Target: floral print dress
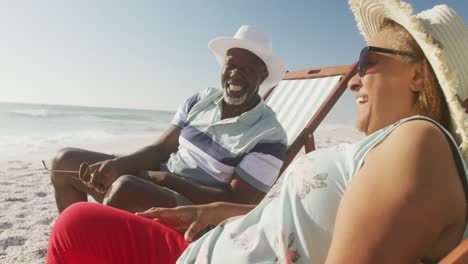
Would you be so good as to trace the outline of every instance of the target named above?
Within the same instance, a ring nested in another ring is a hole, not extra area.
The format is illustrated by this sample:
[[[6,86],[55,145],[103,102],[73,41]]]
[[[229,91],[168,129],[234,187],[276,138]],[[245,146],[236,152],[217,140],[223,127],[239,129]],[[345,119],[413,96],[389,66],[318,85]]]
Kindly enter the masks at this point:
[[[327,149],[316,150],[299,158],[289,166],[283,175],[284,183],[275,185],[269,192],[261,203],[247,215],[228,219],[190,245],[180,258],[177,263],[274,263],[323,263],[326,258],[333,234],[335,219],[340,201],[353,176],[357,173],[369,151],[383,140],[400,124],[407,121],[417,119],[423,119],[436,123],[432,120],[419,116],[401,120],[366,137],[356,144],[343,144]],[[451,140],[451,144],[455,144],[448,132],[442,129]],[[464,169],[466,178],[466,167],[463,161]],[[461,159],[460,151],[457,156]]]

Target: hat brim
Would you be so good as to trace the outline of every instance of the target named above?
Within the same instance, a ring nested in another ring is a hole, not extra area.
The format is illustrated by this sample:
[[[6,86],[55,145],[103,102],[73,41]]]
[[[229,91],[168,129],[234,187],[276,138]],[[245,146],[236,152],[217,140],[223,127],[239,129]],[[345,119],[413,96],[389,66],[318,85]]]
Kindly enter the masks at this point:
[[[360,32],[368,43],[378,32],[385,19],[389,19],[394,21],[404,27],[412,36],[421,48],[434,71],[446,99],[451,118],[451,133],[457,141],[465,159],[468,159],[468,139],[465,121],[467,117],[465,110],[457,97],[461,87],[456,75],[452,71],[450,66],[462,69],[466,69],[464,65],[448,65],[446,60],[444,51],[437,42],[426,31],[422,23],[413,13],[412,7],[407,3],[396,0],[379,1],[361,0],[349,0],[350,8],[354,15]],[[446,6],[437,6],[433,8],[450,9]]]
[[[280,58],[273,54],[269,54],[257,45],[251,42],[234,38],[224,37],[214,39],[209,42],[208,46],[214,54],[216,59],[220,66],[223,66],[225,61],[227,51],[232,48],[240,48],[248,50],[256,55],[263,60],[266,65],[268,71],[268,75],[266,79],[261,83],[260,88],[270,88],[276,86],[279,81],[283,78],[286,72],[286,69],[283,62]]]

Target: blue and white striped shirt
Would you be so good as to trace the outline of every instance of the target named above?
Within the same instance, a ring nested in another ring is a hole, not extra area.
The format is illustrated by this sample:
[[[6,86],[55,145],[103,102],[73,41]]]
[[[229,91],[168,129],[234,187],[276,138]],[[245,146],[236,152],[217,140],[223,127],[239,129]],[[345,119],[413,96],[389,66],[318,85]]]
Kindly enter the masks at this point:
[[[224,189],[228,186],[235,171],[244,180],[262,192],[267,192],[276,180],[286,154],[286,133],[278,121],[274,112],[262,100],[252,109],[236,117],[221,120],[223,96],[222,90],[209,88],[187,99],[185,103],[181,105],[171,123],[182,129],[179,139],[179,148],[177,152],[172,154],[167,163],[167,168],[170,172],[206,185]]]

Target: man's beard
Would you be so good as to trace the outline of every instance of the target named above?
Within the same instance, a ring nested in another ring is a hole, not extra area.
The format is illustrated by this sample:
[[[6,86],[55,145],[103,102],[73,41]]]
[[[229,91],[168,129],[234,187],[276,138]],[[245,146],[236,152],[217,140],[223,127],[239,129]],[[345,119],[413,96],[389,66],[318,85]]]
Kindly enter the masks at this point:
[[[247,93],[245,93],[240,97],[232,97],[228,95],[227,90],[228,89],[223,89],[223,97],[225,102],[230,105],[237,105],[235,106],[241,105],[246,101],[247,97]]]

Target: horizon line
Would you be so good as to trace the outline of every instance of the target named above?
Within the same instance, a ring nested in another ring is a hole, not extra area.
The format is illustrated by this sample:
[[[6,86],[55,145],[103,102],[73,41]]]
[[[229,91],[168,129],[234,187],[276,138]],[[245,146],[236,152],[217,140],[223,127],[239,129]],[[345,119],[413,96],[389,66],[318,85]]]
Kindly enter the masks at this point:
[[[133,110],[154,111],[158,111],[174,113],[178,110],[177,109],[171,110],[164,109],[144,108],[125,107],[105,106],[86,105],[72,104],[66,104],[52,103],[32,102],[8,101],[0,100],[0,103],[21,104],[39,105],[56,106],[65,106],[76,107],[95,108],[108,109],[129,110]]]

